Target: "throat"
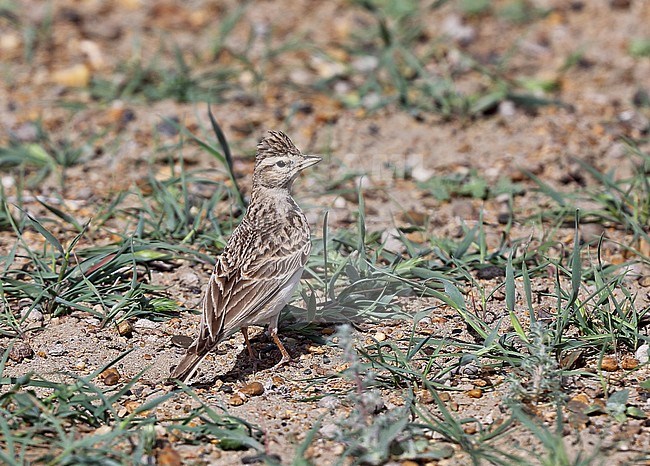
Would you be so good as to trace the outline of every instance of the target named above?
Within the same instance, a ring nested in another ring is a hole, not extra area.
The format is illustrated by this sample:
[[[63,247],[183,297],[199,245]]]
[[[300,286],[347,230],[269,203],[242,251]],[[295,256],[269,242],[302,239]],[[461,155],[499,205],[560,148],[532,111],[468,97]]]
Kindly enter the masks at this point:
[[[261,185],[257,185],[253,187],[251,194],[251,203],[259,202],[267,200],[273,200],[277,202],[283,202],[293,203],[290,191],[287,187],[268,187]]]

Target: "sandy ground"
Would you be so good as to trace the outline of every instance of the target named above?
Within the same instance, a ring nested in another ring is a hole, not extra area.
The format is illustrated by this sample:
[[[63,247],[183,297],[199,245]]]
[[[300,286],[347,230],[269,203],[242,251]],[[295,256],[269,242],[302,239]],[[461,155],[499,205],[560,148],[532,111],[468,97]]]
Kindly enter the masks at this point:
[[[600,1],[583,2],[539,1],[530,3],[553,10],[545,18],[517,26],[492,17],[462,19],[476,34],[463,49],[477,58],[506,52],[515,42],[519,45],[509,64],[510,74],[556,80],[557,89],[551,96],[566,104],[528,110],[506,103],[486,118],[446,120],[429,112],[412,115],[392,105],[375,112],[344,108],[334,97],[310,90],[300,84],[325,72],[301,53],[284,55],[264,67],[265,81],[251,93],[247,75],[239,76],[237,90],[229,91],[211,108],[230,139],[244,192],[248,190],[254,147],[265,129],[283,129],[304,152],[325,154],[325,162],[297,183],[295,196],[306,212],[318,238],[326,211],[331,229],[344,229],[356,222],[357,200],[352,193],[357,183],[365,188],[367,230],[392,230],[412,223],[404,211],[423,215],[426,234],[454,238],[462,225],[474,225],[482,210],[489,247],[498,246],[504,227],[498,221],[504,205],[498,198],[437,200],[421,183],[435,175],[478,173],[491,187],[503,179],[522,184],[524,192],[514,198],[512,238],[541,235],[545,227],[522,222],[526,216],[550,204],[523,173],[528,171],[566,193],[593,181],[573,160],[581,159],[604,171],[615,169],[618,177],[630,173],[633,167],[620,138],[647,139],[649,109],[633,105],[640,91],[650,92],[650,59],[629,56],[630,41],[643,35],[650,21],[650,3],[641,0],[626,2]],[[9,133],[29,140],[29,123],[38,119],[54,138],[87,141],[90,134],[102,134],[90,143],[83,163],[66,169],[64,182],[55,174],[23,194],[64,198],[79,219],[90,218],[119,192],[139,185],[151,168],[164,176],[168,153],[160,149],[179,140],[177,135],[161,132],[161,119],[174,117],[200,135],[210,127],[203,104],[135,99],[101,104],[93,100],[85,87],[73,88],[55,74],[82,63],[95,79],[116,76],[118,65],[138,54],[153,56],[162,34],[171,34],[183,51],[207,55],[217,20],[233,9],[234,2],[122,2],[56,2],[51,44],[26,61],[16,27],[1,21],[0,142],[6,144]],[[264,359],[255,371],[238,334],[226,342],[201,367],[195,392],[206,402],[260,426],[266,433],[267,449],[287,463],[318,418],[331,430],[354,409],[343,396],[303,402],[313,395],[339,394],[352,386],[349,381],[333,378],[346,362],[332,335],[335,326],[324,324],[315,329],[325,343],[314,341],[301,332],[284,332],[282,336],[295,363],[275,369],[280,353],[259,334],[253,343]],[[80,312],[29,322],[25,335],[36,356],[21,362],[8,361],[5,375],[16,376],[32,371],[52,379],[65,378],[61,371],[86,375],[128,350],[133,350],[115,366],[125,381],[146,369],[131,398],[140,403],[171,389],[162,383],[184,351],[171,341],[174,335],[195,335],[200,317],[195,312],[211,267],[185,262],[169,271],[153,271],[152,283],[162,285],[187,311],[167,321],[135,320],[132,337],[120,336],[115,325],[100,328],[98,319]],[[249,8],[226,42],[236,49],[250,28],[272,27],[272,41],[304,36],[328,50],[340,50],[340,40],[369,18],[347,2],[302,2],[261,2]],[[571,452],[601,450],[607,464],[625,464],[650,449],[650,424],[644,419],[619,424],[605,414],[584,419],[577,414],[566,422],[565,439]],[[478,370],[471,374],[457,373],[442,381],[453,389],[446,401],[456,415],[493,427],[504,421],[509,372],[505,369]],[[435,306],[429,318],[417,325],[415,333],[468,342],[474,341],[458,313],[429,299],[407,298],[401,304],[415,312]],[[194,446],[174,443],[186,463],[235,464],[251,456],[251,452],[225,452],[212,445]],[[367,324],[353,335],[359,345],[371,344],[379,334],[405,347],[414,324],[405,320]],[[611,387],[629,387],[631,403],[650,415],[649,394],[638,386],[649,377],[647,366],[635,371],[616,371],[608,375]],[[563,381],[566,398],[585,396],[588,404],[604,398],[601,384],[583,379]],[[321,437],[307,451],[315,464],[334,464],[343,446]],[[515,428],[495,445],[515,453],[540,446],[525,430]],[[186,165],[192,169],[219,168],[216,160],[189,144],[181,150]],[[453,4],[426,14],[426,31],[432,36],[459,12]],[[41,1],[24,1],[17,14],[25,24],[37,24],[48,13]],[[162,417],[189,411],[197,402],[182,394],[157,409]],[[613,262],[624,254],[616,242],[630,239],[622,232],[607,226],[606,254]],[[265,392],[234,406],[233,397],[241,387],[254,381],[262,383]],[[630,277],[628,285],[638,294],[639,307],[648,306],[648,282]],[[402,406],[407,393],[397,390],[383,390],[382,397],[389,409]],[[497,319],[507,313],[498,291],[483,310]],[[458,85],[469,89],[483,86],[481,75],[462,74]],[[435,464],[468,464],[468,456],[455,446],[451,456]],[[9,200],[16,197],[14,173],[5,173],[2,180]],[[0,247],[7,252],[16,240],[10,231],[0,231]],[[555,407],[540,404],[538,415],[549,423],[554,422]],[[568,56],[581,50],[579,64],[561,72]],[[479,281],[488,296],[504,278]],[[597,359],[583,361],[585,370],[597,370]],[[552,287],[552,282],[538,277],[535,288]],[[573,233],[570,227],[556,232],[560,241]],[[61,105],[62,101],[79,102],[78,110]],[[32,212],[44,212],[36,203],[26,203]],[[95,240],[103,244],[110,239],[98,232]],[[214,180],[226,180],[222,172],[211,172]],[[647,268],[638,268],[635,277],[649,275]],[[10,345],[10,338],[0,338],[0,348]],[[482,396],[474,399],[471,389],[482,389]],[[61,238],[69,239],[74,235],[61,229]],[[467,300],[476,291],[466,287]],[[523,297],[516,306],[523,315]]]

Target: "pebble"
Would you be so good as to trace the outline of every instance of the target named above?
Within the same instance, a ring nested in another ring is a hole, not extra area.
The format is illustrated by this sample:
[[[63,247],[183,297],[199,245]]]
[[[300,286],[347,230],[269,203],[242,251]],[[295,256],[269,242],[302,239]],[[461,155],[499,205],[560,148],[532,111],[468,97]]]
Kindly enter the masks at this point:
[[[68,351],[67,350],[63,344],[58,343],[48,347],[46,351],[49,356],[51,356],[56,357],[65,355]]]
[[[179,127],[177,126],[180,122],[179,117],[175,116],[169,116],[160,121],[156,126],[156,131],[161,134],[167,136],[176,136],[179,131]]]
[[[9,33],[5,33],[0,36],[0,50],[7,54],[15,50],[18,50],[21,44],[21,40],[19,34]]]
[[[476,31],[474,27],[463,24],[462,19],[459,15],[452,14],[448,16],[443,20],[442,27],[442,32],[452,39],[464,45],[471,43],[476,38]]]
[[[117,369],[113,368],[109,368],[101,372],[100,377],[102,381],[105,385],[111,386],[115,385],[119,382],[121,375]]]
[[[377,332],[374,337],[378,342],[382,342],[386,340],[387,339],[387,335],[385,333],[381,332]]]
[[[471,201],[467,199],[452,199],[451,205],[452,215],[461,219],[471,220],[475,220],[477,216],[476,211]]]
[[[128,413],[132,413],[136,411],[141,405],[141,403],[137,401],[133,400],[129,400],[124,403],[124,409],[125,407]]]
[[[194,287],[200,285],[201,281],[199,276],[196,273],[189,271],[180,275],[179,280],[182,284],[188,287]]]
[[[9,354],[9,358],[14,361],[19,363],[26,359],[30,359],[34,356],[34,352],[28,342],[24,341],[17,341],[13,346]]]
[[[81,52],[85,54],[92,68],[96,70],[103,68],[105,64],[104,58],[99,46],[96,42],[89,40],[82,40],[79,44],[79,48]]]
[[[156,464],[160,466],[180,466],[183,464],[183,460],[181,456],[178,451],[174,449],[171,445],[165,445],[164,447],[156,452]]]
[[[511,213],[508,211],[503,211],[498,214],[497,219],[498,223],[502,225],[506,225],[507,224],[511,221],[512,217]]]
[[[28,308],[23,308],[21,311],[21,318],[32,321],[39,321],[39,322],[44,320],[44,316],[42,312],[36,309],[32,309]]]
[[[144,318],[140,318],[135,322],[134,327],[137,329],[155,329],[159,327],[159,323]]]
[[[639,365],[639,360],[636,360],[638,359],[631,357],[627,356],[626,355],[621,362],[621,367],[625,370],[631,370],[636,369]]]
[[[586,224],[580,225],[580,231],[582,238],[585,243],[595,243],[599,241],[602,235],[604,235],[606,231],[605,227],[601,224],[597,223],[588,223]]]
[[[505,118],[510,118],[516,115],[516,107],[513,101],[509,100],[505,100],[500,102],[498,108],[499,115]]]
[[[365,55],[356,58],[352,61],[351,66],[356,70],[360,72],[369,72],[375,70],[379,64],[379,60],[376,56],[372,55]]]
[[[483,396],[483,392],[481,389],[477,388],[473,389],[472,389],[465,392],[468,397],[473,398],[480,398]]]
[[[123,320],[117,324],[117,328],[119,335],[128,337],[132,335],[133,329],[133,327],[131,323],[127,320]]]
[[[52,76],[52,81],[56,84],[68,87],[86,87],[90,81],[91,75],[89,68],[84,64],[78,64],[68,68],[54,72]]]
[[[615,357],[609,356],[605,356],[607,357],[604,357],[601,363],[601,369],[604,371],[609,372],[613,372],[619,369],[618,362]]]
[[[333,409],[337,408],[340,404],[340,400],[336,397],[332,395],[327,395],[319,400],[317,404],[319,408]]]
[[[629,8],[631,4],[631,0],[610,0],[610,7],[613,9],[629,9]]]
[[[236,394],[229,398],[228,403],[232,406],[239,406],[243,404],[244,402],[243,398],[240,395]]]
[[[181,348],[186,349],[192,344],[193,340],[191,337],[183,335],[176,335],[172,336],[171,341],[172,345]]]
[[[238,391],[247,396],[258,396],[264,394],[264,386],[259,382],[255,381],[245,385]]]
[[[320,428],[319,433],[326,439],[333,439],[337,438],[340,434],[340,430],[339,426],[333,423],[328,423],[330,424],[325,424]]]
[[[645,343],[638,348],[635,353],[635,357],[639,362],[641,364],[645,364],[649,362],[650,358],[649,352],[650,350],[650,345],[646,343]]]
[[[429,218],[429,214],[422,212],[414,210],[407,210],[409,211],[402,212],[400,216],[401,220],[407,223],[418,226],[425,226]]]
[[[38,127],[32,122],[26,122],[21,125],[10,133],[13,138],[20,142],[35,142],[38,140],[39,132]]]
[[[399,252],[404,251],[405,247],[403,243],[399,237],[399,233],[396,228],[388,228],[382,232],[381,237],[381,241],[385,249],[392,252]]]
[[[419,399],[420,402],[424,404],[430,404],[434,403],[435,400],[429,390],[423,389],[420,394]]]

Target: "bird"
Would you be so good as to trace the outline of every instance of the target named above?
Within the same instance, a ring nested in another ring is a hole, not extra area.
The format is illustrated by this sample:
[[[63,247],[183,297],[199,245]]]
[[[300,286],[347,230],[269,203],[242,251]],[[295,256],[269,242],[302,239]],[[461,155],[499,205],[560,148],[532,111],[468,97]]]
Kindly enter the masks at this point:
[[[251,359],[257,360],[248,337],[248,326],[269,324],[268,333],[281,352],[282,358],[278,365],[282,365],[293,360],[277,336],[280,312],[289,301],[300,279],[311,250],[310,227],[304,214],[291,195],[292,185],[301,171],[320,162],[322,158],[316,155],[303,155],[287,135],[280,131],[269,131],[257,146],[249,206],[240,223],[233,232],[217,261],[210,278],[202,302],[202,315],[198,335],[170,375],[170,379],[187,383],[208,353],[221,342],[241,329]]]

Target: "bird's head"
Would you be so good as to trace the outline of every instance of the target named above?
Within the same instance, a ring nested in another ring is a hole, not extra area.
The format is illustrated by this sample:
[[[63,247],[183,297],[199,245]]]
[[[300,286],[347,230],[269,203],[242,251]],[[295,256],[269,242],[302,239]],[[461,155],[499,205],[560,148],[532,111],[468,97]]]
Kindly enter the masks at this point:
[[[277,131],[269,131],[268,135],[261,140],[258,145],[253,180],[254,185],[263,186],[267,188],[281,188],[290,189],[293,182],[301,171],[321,161],[321,157],[313,155],[303,155],[283,132]]]

